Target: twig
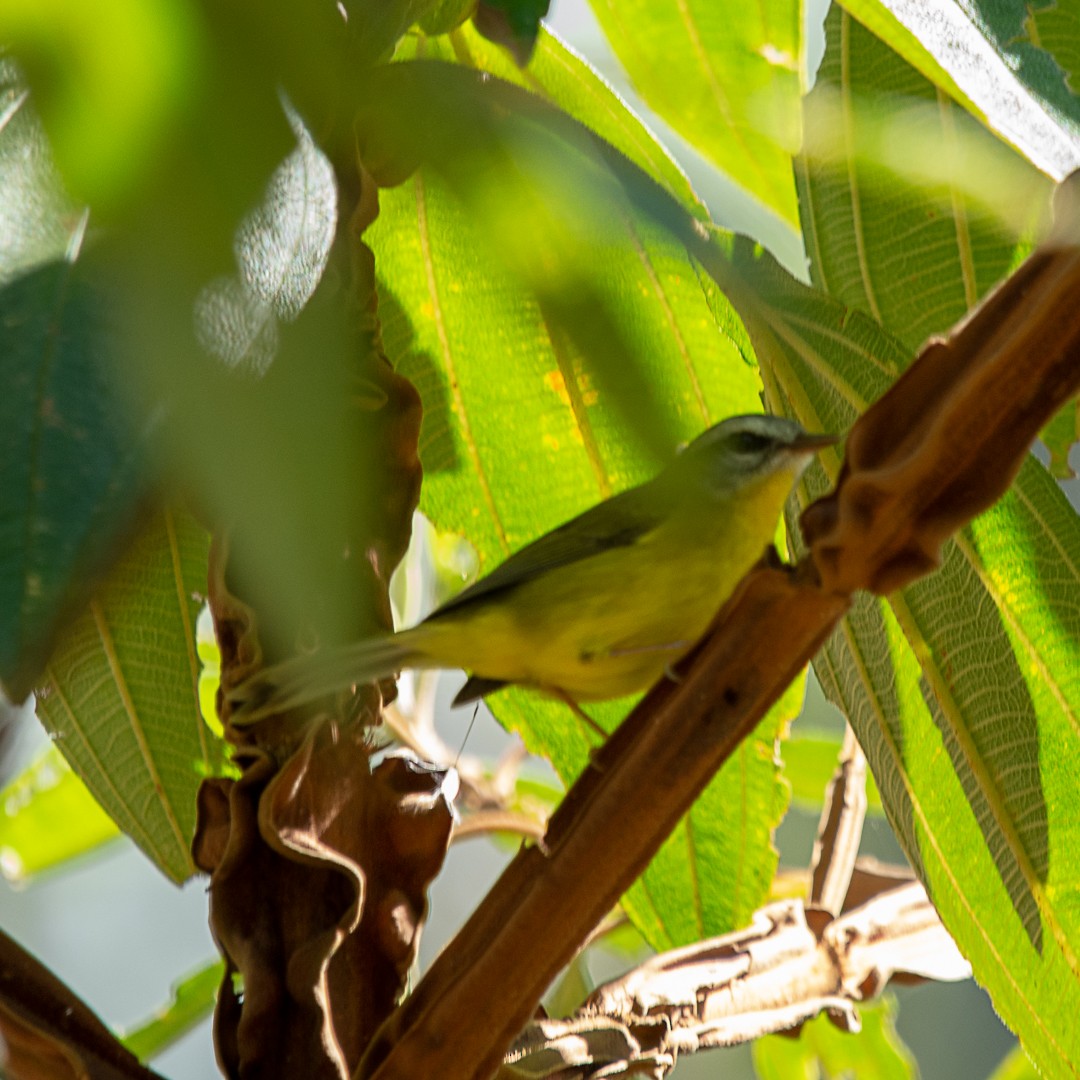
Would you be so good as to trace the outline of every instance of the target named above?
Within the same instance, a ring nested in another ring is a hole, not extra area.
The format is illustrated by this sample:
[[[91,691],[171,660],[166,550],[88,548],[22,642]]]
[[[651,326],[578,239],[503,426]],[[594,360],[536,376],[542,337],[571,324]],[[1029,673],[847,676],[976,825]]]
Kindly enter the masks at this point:
[[[571,1067],[577,1076],[623,1076],[646,1069],[654,1077],[664,1077],[681,1054],[745,1042],[765,1034],[789,1030],[824,1011],[845,1031],[861,1028],[855,1004],[879,993],[894,975],[910,975],[950,982],[970,976],[970,968],[941,924],[920,883],[910,881],[882,886],[870,901],[839,918],[822,920],[822,911],[806,908],[801,900],[778,901],[758,911],[748,929],[656,956],[625,976],[597,989],[570,1020],[541,1020],[530,1023],[508,1053],[499,1078],[565,1076]]]
[[[827,788],[811,865],[811,883],[809,903],[838,916],[847,896],[861,840],[867,806],[866,785],[867,762],[849,724],[846,728],[838,766]]]

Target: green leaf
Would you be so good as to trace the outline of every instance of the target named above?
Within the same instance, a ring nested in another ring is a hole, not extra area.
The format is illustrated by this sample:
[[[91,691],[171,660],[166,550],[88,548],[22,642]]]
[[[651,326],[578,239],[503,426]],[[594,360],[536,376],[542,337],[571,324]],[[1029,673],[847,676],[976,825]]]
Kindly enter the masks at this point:
[[[1028,1055],[1024,1051],[1022,1046],[1017,1044],[1005,1057],[988,1080],[1037,1080],[1039,1074]]]
[[[400,56],[423,56],[451,61],[488,73],[539,95],[612,145],[691,212],[705,220],[708,216],[685,174],[668,151],[593,69],[554,34],[542,28],[527,71],[522,71],[503,50],[466,25],[449,36],[403,43]]]
[[[37,101],[43,112],[61,168],[80,193],[91,201],[109,197],[149,166],[180,100],[190,89],[198,50],[197,15],[188,0],[164,0],[149,6],[129,0],[106,0],[93,10],[36,3],[32,0],[8,0],[0,11],[0,40],[16,45],[38,92]],[[125,48],[115,48],[122,39]]]
[[[1049,54],[1063,75],[1066,88],[1074,99],[1080,89],[1080,10],[1074,0],[1043,0],[1042,5],[1027,4],[1023,26],[1024,33],[1019,42],[1014,38],[1006,39],[1015,47],[1022,42]],[[1057,82],[1057,76],[1043,65],[1042,71],[1048,87],[1059,97],[1061,92]]]
[[[914,1058],[900,1039],[895,1028],[896,1005],[890,997],[877,1002],[860,1004],[859,1009],[862,1028],[857,1034],[841,1031],[823,1014],[804,1024],[796,1037],[788,1035],[768,1035],[753,1042],[754,1068],[760,1080],[791,1080],[796,1077],[807,1079],[857,1077],[861,1080],[905,1080],[918,1075]]]
[[[1018,1032],[1040,1066],[1057,1075],[1063,1062],[1080,1060],[1074,1016],[1080,1001],[1077,959],[1080,867],[1070,854],[1078,840],[1075,789],[1070,762],[1077,752],[1077,719],[1080,703],[1080,523],[1062,494],[1043,468],[1029,459],[1009,495],[946,545],[940,571],[882,602],[861,597],[814,663],[827,695],[849,718],[865,750],[894,829],[947,926],[1006,1022]],[[810,428],[841,430],[886,387],[905,350],[871,320],[797,284],[767,260],[742,258],[735,267],[757,294],[758,316],[749,320],[771,395]],[[807,473],[808,497],[824,493],[829,482],[816,466]]]
[[[119,835],[118,827],[103,810],[54,746],[50,746],[0,792],[0,872],[11,883],[23,884],[35,875],[58,867],[69,860],[90,852]]]
[[[325,270],[337,224],[337,190],[333,169],[298,115],[287,102],[283,105],[298,144],[275,170],[261,204],[248,213],[237,228],[234,243],[238,274],[213,280],[201,292],[195,304],[196,333],[203,348],[231,368],[265,374],[278,350],[279,322],[293,322],[313,296]]]
[[[650,475],[649,455],[624,437],[618,408],[532,288],[537,278],[510,273],[486,237],[481,208],[459,200],[438,173],[424,168],[403,186],[380,192],[380,216],[364,236],[376,255],[383,336],[388,355],[421,392],[426,413],[420,448],[426,471],[421,506],[438,528],[461,532],[474,544],[484,568],[595,502]],[[653,412],[665,410],[684,439],[727,414],[758,409],[758,384],[744,332],[728,303],[676,242],[613,187],[597,233],[570,247],[573,279],[600,299],[617,323],[633,327],[640,376]],[[659,947],[729,930],[747,918],[765,896],[776,863],[769,836],[787,801],[774,750],[775,738],[802,698],[800,682],[732,760],[624,903],[652,945]],[[543,34],[530,73],[540,91],[549,73],[561,104],[573,101],[577,116],[605,112],[607,126],[676,185],[685,183],[663,155],[648,148],[649,135],[580,62]],[[502,723],[521,732],[529,749],[548,756],[567,782],[586,766],[593,733],[564,708],[527,692],[507,691],[490,699]],[[548,170],[543,209],[570,207],[554,228],[577,229],[582,192],[577,170]],[[590,715],[609,729],[625,714],[629,701],[590,706]],[[481,64],[486,54],[472,37],[453,37],[459,58]],[[494,182],[484,187],[488,214],[504,190]]]
[[[786,778],[791,785],[793,802],[806,808],[820,808],[828,785],[837,767],[842,743],[839,733],[832,735],[804,727],[805,721],[800,721],[793,729],[782,750]],[[882,810],[881,798],[872,776],[867,776],[867,812],[880,814]]]
[[[121,1039],[124,1045],[144,1063],[166,1049],[208,1016],[214,1007],[225,969],[223,961],[215,959],[173,985],[169,1001],[156,1012],[154,1016],[124,1034]]]
[[[699,941],[748,924],[768,894],[779,859],[771,838],[788,807],[789,790],[781,775],[775,747],[801,709],[805,688],[802,676],[793,683],[720,770],[658,852],[649,867],[621,901],[625,910],[653,948],[670,948]]]
[[[826,22],[827,47],[814,89],[805,102],[806,149],[796,165],[801,214],[814,284],[842,303],[868,313],[912,350],[959,320],[994,283],[1005,276],[1029,250],[1026,238],[1048,211],[1051,185],[849,15],[834,6]]]
[[[1048,1069],[1061,1060],[1061,1041],[1072,1039],[1065,999],[1076,995],[1075,918],[1068,896],[1076,887],[1076,870],[1060,855],[1073,840],[1064,747],[1075,741],[1076,689],[1069,673],[1076,667],[1080,543],[1074,514],[1042,468],[1029,461],[1011,495],[947,546],[941,571],[892,598],[891,607],[862,600],[826,646],[816,666],[828,695],[848,714],[866,751],[892,824],[947,924],[1004,1016]],[[843,428],[876,396],[907,357],[870,319],[861,324],[861,358],[848,347],[858,321],[827,314],[830,303],[793,284],[779,286],[779,274],[754,280],[764,299],[761,329],[777,396],[807,425]],[[905,245],[912,283],[918,282],[924,254],[937,259],[932,238]],[[888,244],[887,232],[860,234],[866,259],[883,257],[870,242]],[[845,348],[828,347],[809,326],[831,324]],[[915,283],[913,304],[893,303],[893,320],[925,301]],[[819,493],[825,484],[812,472],[808,486]],[[943,329],[931,315],[924,332]]]
[[[840,0],[846,11],[885,41],[937,87],[975,115],[1039,169],[1059,181],[1080,165],[1076,139],[1080,126],[1080,101],[1066,85],[1064,73],[1053,57],[1043,50],[1036,21],[1026,20],[1032,6],[991,0],[948,0],[933,5],[904,3],[899,0]]]
[[[802,36],[802,5],[794,0],[784,0],[766,5],[716,4],[708,0],[690,0],[677,4],[658,4],[640,0],[592,0],[592,7],[612,47],[644,101],[694,147],[757,200],[790,226],[797,226],[797,210],[789,164],[800,143],[799,107],[805,65]]]
[[[84,603],[94,580],[109,565],[132,522],[143,485],[145,438],[132,430],[130,419],[108,374],[107,361],[113,335],[104,295],[88,284],[82,267],[63,262],[46,264],[0,289],[0,468],[0,677],[12,699],[23,700],[33,688],[64,619]]]
[[[68,761],[110,816],[171,879],[181,882],[195,871],[189,850],[195,823],[195,795],[202,778],[220,768],[221,745],[200,717],[195,626],[206,588],[208,536],[190,517],[167,511],[149,521],[83,613],[66,628],[38,691],[38,713]]]
[[[1069,854],[1076,841],[1074,786],[1064,763],[1076,753],[1080,691],[1075,672],[1080,655],[1080,526],[1075,513],[1046,471],[1029,458],[1008,495],[945,546],[942,569],[882,603],[862,601],[822,652],[819,673],[830,697],[845,709],[866,751],[892,824],[946,923],[1000,1012],[1043,1068],[1052,1073],[1077,1055],[1070,1015],[1077,1007],[1080,869]],[[1023,251],[1002,228],[984,220],[976,231],[967,199],[953,190],[950,209],[930,225],[898,194],[863,184],[854,154],[847,161],[848,183],[808,160],[800,190],[806,218],[828,234],[829,248],[810,244],[815,280],[849,302],[870,311],[914,349],[924,335],[943,332],[976,301]],[[793,346],[776,375],[798,415],[848,423],[867,397],[851,391],[857,375],[847,355],[821,356]],[[926,94],[917,77],[844,15],[832,18],[823,75],[844,93],[905,86],[908,96]],[[923,157],[937,156],[952,137],[946,124],[922,144]],[[891,292],[872,288],[889,265],[906,268]]]

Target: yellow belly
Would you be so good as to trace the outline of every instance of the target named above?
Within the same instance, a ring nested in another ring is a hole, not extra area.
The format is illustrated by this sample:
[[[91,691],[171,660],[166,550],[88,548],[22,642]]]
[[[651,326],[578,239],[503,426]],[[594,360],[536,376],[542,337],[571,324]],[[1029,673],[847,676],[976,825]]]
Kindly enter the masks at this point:
[[[442,666],[462,668],[477,676],[562,692],[579,701],[604,700],[647,689],[699,639],[728,595],[769,544],[792,477],[785,475],[756,493],[762,506],[741,504],[736,521],[724,508],[706,507],[665,523],[630,547],[616,548],[548,572],[531,581],[448,613],[407,633],[418,649]]]

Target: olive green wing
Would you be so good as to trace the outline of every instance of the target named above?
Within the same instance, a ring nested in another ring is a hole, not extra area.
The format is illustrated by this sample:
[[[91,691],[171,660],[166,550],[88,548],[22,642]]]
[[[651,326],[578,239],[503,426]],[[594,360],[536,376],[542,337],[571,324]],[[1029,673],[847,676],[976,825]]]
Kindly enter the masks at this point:
[[[653,485],[646,484],[608,499],[522,548],[488,574],[438,608],[426,621],[432,621],[449,612],[457,612],[466,606],[507,592],[554,570],[583,560],[617,547],[630,547],[655,528],[663,518],[662,500]]]

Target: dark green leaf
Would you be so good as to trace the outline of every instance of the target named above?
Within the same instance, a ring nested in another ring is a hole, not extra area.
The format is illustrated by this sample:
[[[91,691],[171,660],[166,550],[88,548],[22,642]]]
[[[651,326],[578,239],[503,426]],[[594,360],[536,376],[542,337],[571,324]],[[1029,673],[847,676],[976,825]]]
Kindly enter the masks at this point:
[[[541,19],[548,13],[549,0],[480,0],[474,19],[477,29],[486,37],[510,50],[520,65],[524,66],[530,59],[540,31]]]
[[[132,431],[130,417],[109,375],[108,360],[114,334],[106,296],[89,285],[80,264],[51,263],[9,283],[0,292],[0,462],[0,676],[10,696],[21,701],[33,688],[64,619],[84,605],[95,580],[110,564],[133,522],[143,483],[146,437]]]

